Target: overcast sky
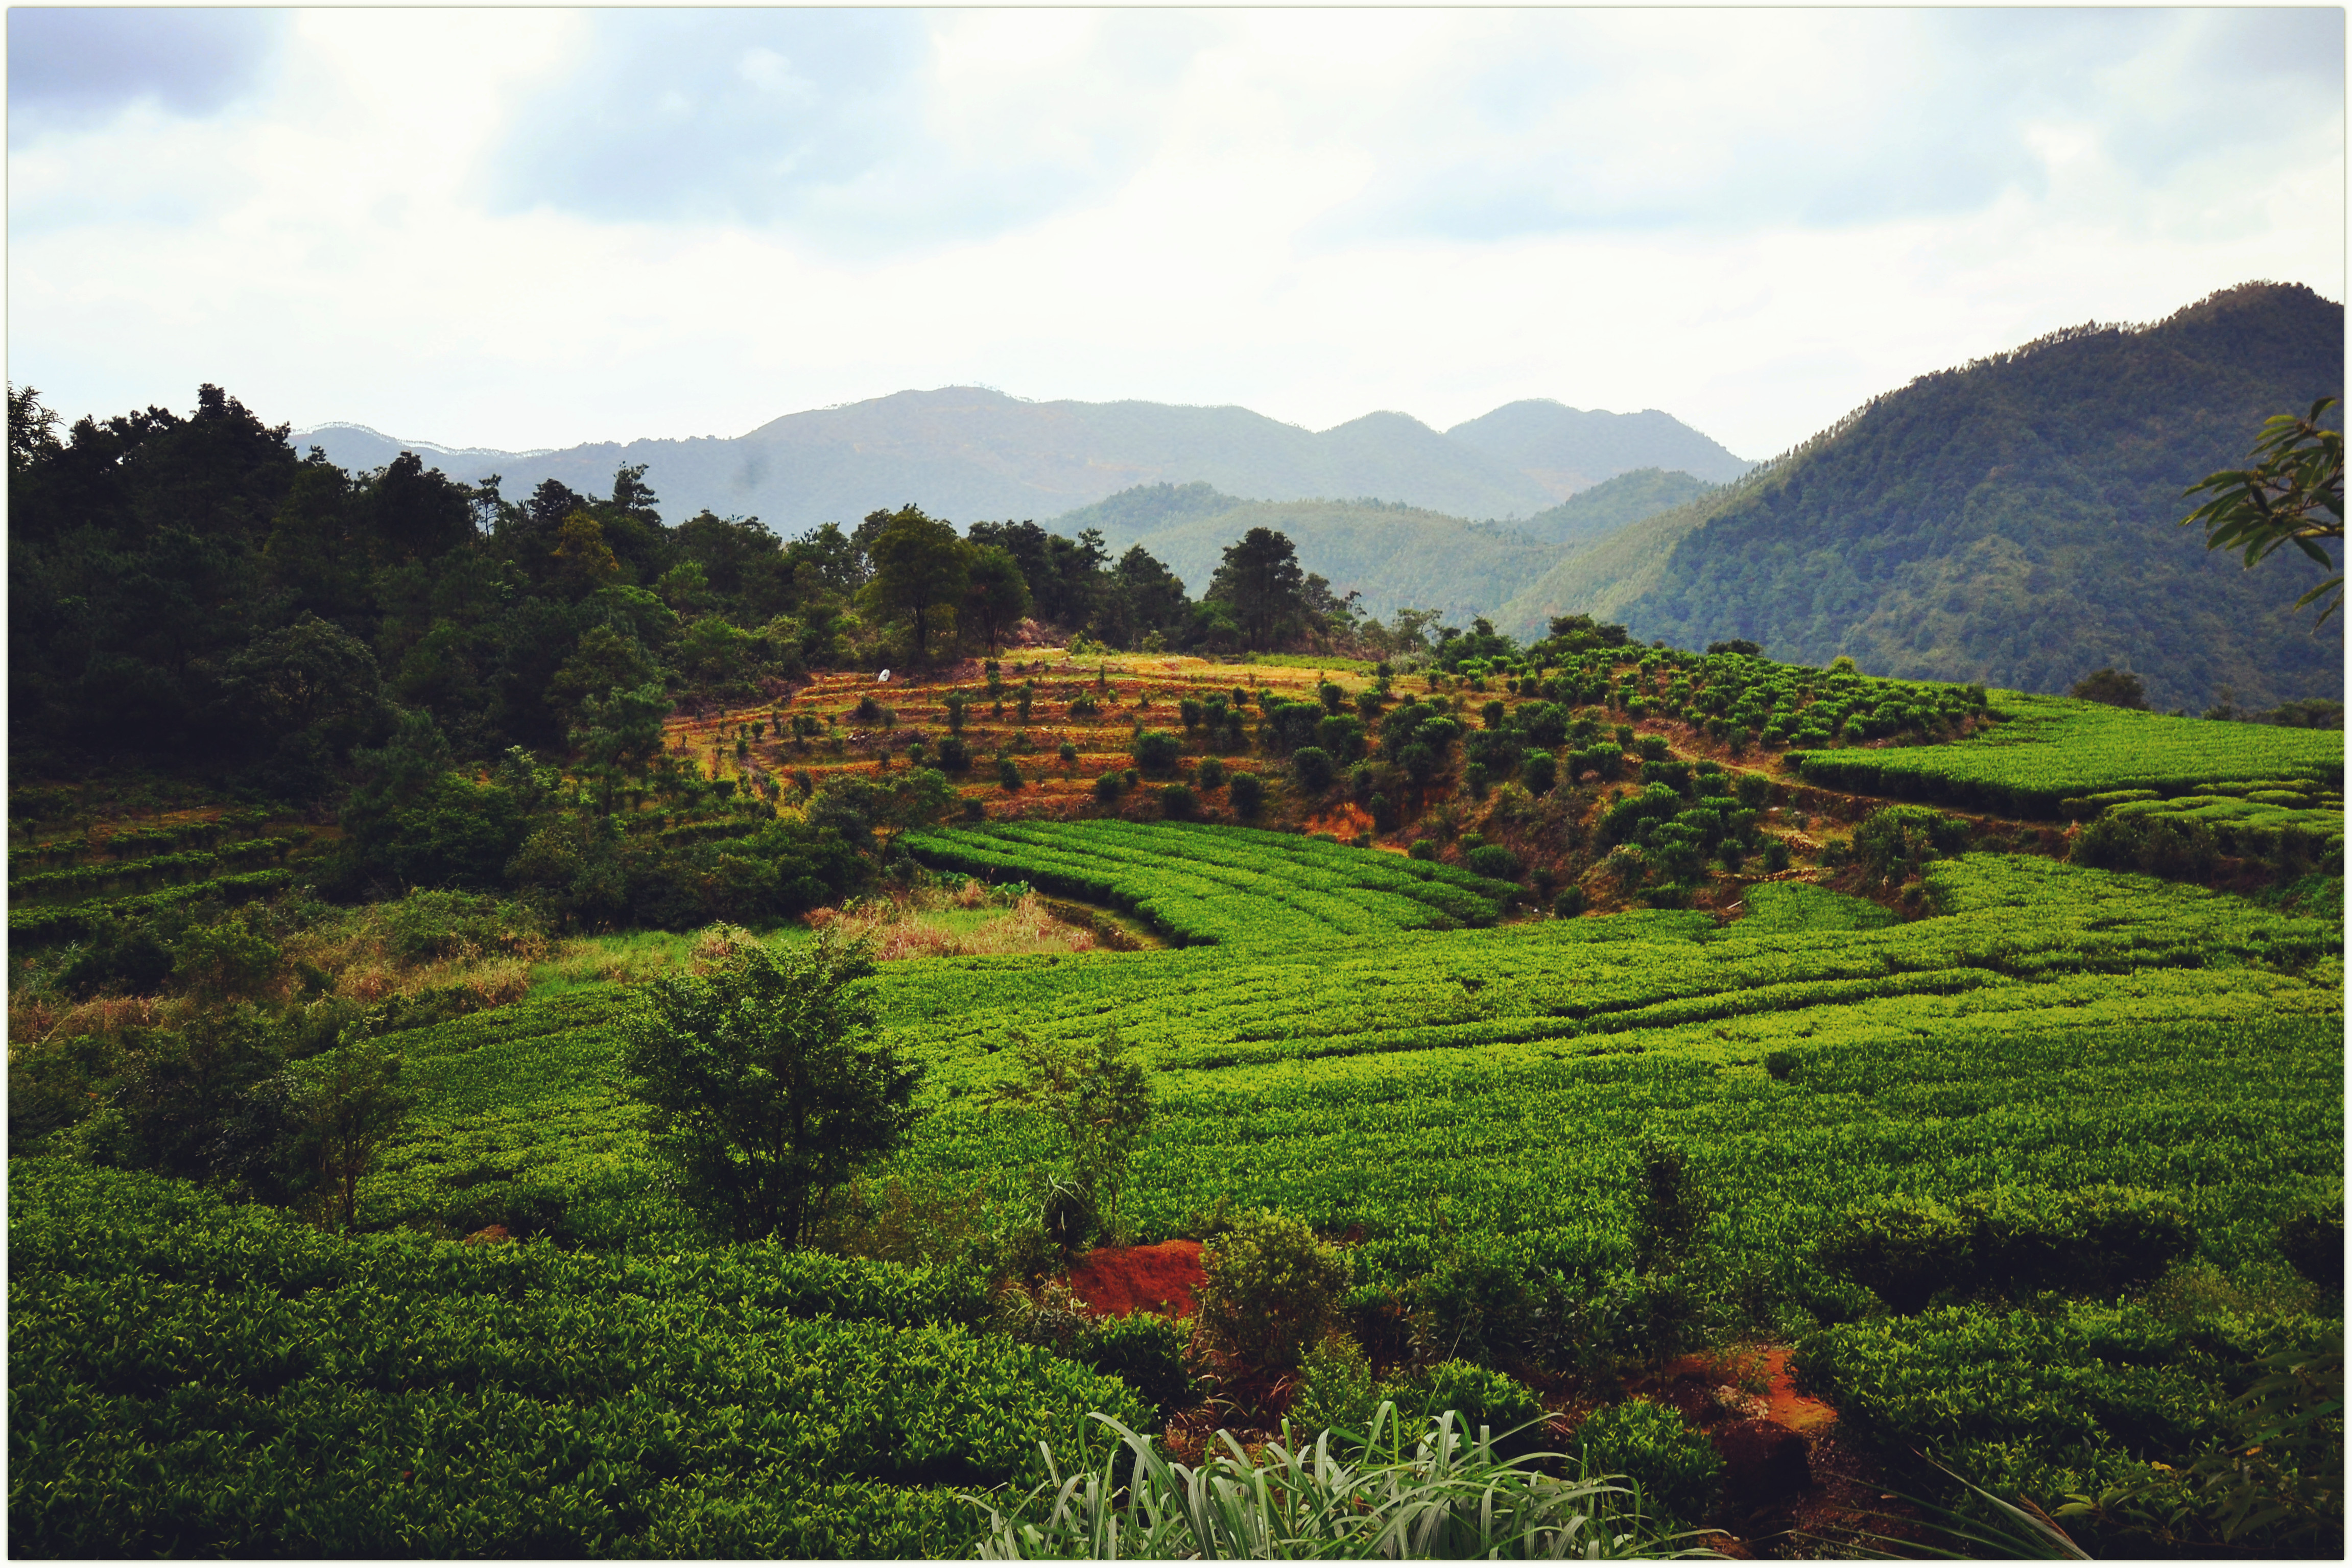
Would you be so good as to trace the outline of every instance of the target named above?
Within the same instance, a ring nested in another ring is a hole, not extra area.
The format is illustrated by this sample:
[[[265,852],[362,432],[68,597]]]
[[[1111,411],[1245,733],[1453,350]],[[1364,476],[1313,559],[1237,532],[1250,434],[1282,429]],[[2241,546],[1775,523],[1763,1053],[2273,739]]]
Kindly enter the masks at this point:
[[[979,383],[1025,397],[1237,404],[1315,429],[1386,407],[1444,427],[1522,396],[1618,411],[1662,407],[1751,458],[1770,456],[1908,378],[2085,321],[2146,321],[2250,278],[2295,281],[2344,299],[2344,23],[2340,9],[2173,11],[34,11],[9,12],[9,376],[69,416],[192,403],[199,382],[219,382],[270,422],[357,421],[407,438],[508,447],[745,431],[781,414],[919,387]]]

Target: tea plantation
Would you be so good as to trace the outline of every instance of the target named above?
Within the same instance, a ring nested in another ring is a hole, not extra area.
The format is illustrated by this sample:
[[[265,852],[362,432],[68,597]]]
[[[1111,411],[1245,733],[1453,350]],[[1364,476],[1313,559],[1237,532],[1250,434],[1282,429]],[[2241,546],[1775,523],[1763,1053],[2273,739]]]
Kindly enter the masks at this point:
[[[1126,1216],[1140,1239],[1214,1233],[1220,1214],[1275,1205],[1350,1244],[1353,1315],[1366,1337],[1443,1334],[1450,1355],[1534,1376],[1596,1376],[1715,1338],[1781,1338],[1853,1428],[1895,1454],[1922,1447],[2006,1496],[2095,1493],[2230,1439],[2229,1405],[2269,1354],[2340,1333],[2340,1295],[2303,1283],[2282,1249],[2282,1225],[2338,1202],[2343,1146],[2341,928],[2200,888],[2021,857],[1974,853],[1932,865],[1919,920],[1799,884],[1759,885],[1744,920],[1672,910],[1497,923],[1516,889],[1388,854],[1246,830],[1093,822],[930,832],[919,849],[937,863],[1127,903],[1196,945],[1158,951],[900,962],[874,981],[887,1032],[927,1066],[924,1121],[892,1173],[915,1191],[1018,1204],[1039,1146],[1034,1119],[993,1103],[1010,1040],[1118,1037],[1148,1058],[1156,1120],[1138,1155]],[[981,1528],[964,1492],[1035,1479],[1038,1440],[1070,1447],[1089,1411],[1148,1424],[1151,1408],[1119,1378],[987,1331],[984,1285],[972,1273],[719,1245],[665,1194],[615,1065],[628,988],[587,986],[397,1036],[423,1101],[362,1190],[360,1235],[341,1237],[163,1179],[19,1158],[12,1180],[12,1541],[19,1552],[959,1554]],[[1678,1270],[1657,1267],[1644,1220],[1643,1150],[1675,1147],[1701,1218]],[[1896,1272],[1865,1244],[1872,1215],[1939,1215],[1961,1251]],[[1984,1265],[1968,1226],[2042,1238],[2037,1261]],[[497,1247],[439,1240],[497,1224],[529,1240]]]

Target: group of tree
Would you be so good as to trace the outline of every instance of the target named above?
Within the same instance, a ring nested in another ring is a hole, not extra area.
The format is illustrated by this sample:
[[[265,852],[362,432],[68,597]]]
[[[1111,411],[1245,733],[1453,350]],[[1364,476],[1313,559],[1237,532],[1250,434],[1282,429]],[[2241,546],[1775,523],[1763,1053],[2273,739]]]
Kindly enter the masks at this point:
[[[962,532],[910,504],[783,541],[753,519],[700,514],[667,525],[641,466],[618,468],[608,496],[583,496],[552,478],[519,500],[503,495],[498,477],[460,484],[408,452],[374,472],[348,474],[313,448],[306,457],[222,389],[206,384],[186,418],[161,407],[65,426],[31,388],[10,388],[11,744],[19,767],[71,773],[101,760],[208,767],[278,799],[314,800],[350,782],[353,751],[383,747],[407,713],[429,716],[457,762],[487,765],[518,744],[546,757],[610,726],[614,707],[771,696],[814,669],[916,664],[1001,647],[1025,621],[1118,648],[1322,647],[1364,628],[1350,601],[1301,569],[1287,538],[1260,528],[1235,542],[1202,600],[1140,546],[1112,562],[1095,531],[1065,539],[1029,521],[976,522]]]

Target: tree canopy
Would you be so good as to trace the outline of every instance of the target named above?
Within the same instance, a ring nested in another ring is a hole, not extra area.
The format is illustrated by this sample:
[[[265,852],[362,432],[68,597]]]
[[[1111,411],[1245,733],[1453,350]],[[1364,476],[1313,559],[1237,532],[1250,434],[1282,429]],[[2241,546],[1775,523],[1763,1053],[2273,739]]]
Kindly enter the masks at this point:
[[[918,1118],[911,1102],[922,1072],[879,1038],[868,985],[874,968],[866,950],[824,934],[800,946],[772,945],[738,928],[718,927],[703,939],[718,953],[703,975],[669,975],[648,984],[645,1005],[624,1026],[623,1061],[634,1093],[649,1106],[654,1148],[685,1197],[720,1222],[739,1243],[773,1237],[790,1245],[799,1242],[823,1197],[863,1165],[899,1146]]]

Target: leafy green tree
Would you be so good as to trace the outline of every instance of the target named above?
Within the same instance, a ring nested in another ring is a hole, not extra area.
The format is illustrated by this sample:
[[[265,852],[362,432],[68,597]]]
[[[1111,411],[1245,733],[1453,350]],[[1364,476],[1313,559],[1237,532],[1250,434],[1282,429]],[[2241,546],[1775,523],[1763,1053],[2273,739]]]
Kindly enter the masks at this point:
[[[582,726],[572,737],[590,773],[601,783],[603,809],[609,812],[614,789],[626,778],[641,773],[663,752],[665,735],[663,725],[671,706],[658,681],[650,681],[632,690],[614,686],[605,699],[588,698],[582,703]]]
[[[1278,641],[1294,633],[1307,613],[1305,575],[1291,541],[1284,533],[1256,526],[1224,552],[1206,598],[1229,604],[1247,647],[1271,650]]]
[[[927,517],[918,507],[908,506],[894,513],[876,512],[866,520],[872,529],[865,549],[874,573],[864,592],[883,614],[903,614],[910,619],[914,637],[914,658],[919,664],[927,658],[930,632],[944,622],[950,624],[970,582],[966,548],[950,523]]]
[[[969,575],[959,619],[966,628],[982,637],[991,654],[997,652],[1006,630],[1015,626],[1029,610],[1032,595],[1016,560],[1009,551],[1000,545],[971,549],[969,555]]]
[[[2102,668],[2078,680],[2070,689],[2069,695],[2077,699],[2128,709],[2146,710],[2144,684],[2137,675],[2110,667]]]
[[[918,1119],[911,1101],[923,1072],[880,1038],[869,985],[875,967],[863,943],[844,944],[828,932],[797,947],[772,946],[739,928],[720,926],[709,934],[720,954],[704,975],[673,975],[650,983],[645,1004],[623,1026],[623,1061],[633,1092],[650,1107],[653,1146],[684,1198],[723,1222],[739,1243],[773,1237],[797,1245],[824,1197],[862,1166],[898,1149]]]
[[[1118,1212],[1133,1150],[1148,1131],[1152,1111],[1148,1067],[1140,1053],[1124,1046],[1115,1027],[1091,1041],[1043,1041],[1016,1034],[1012,1051],[1016,1077],[997,1089],[992,1103],[1036,1110],[1055,1128],[1070,1160],[1079,1223],[1063,1238],[1069,1246],[1083,1246],[1095,1231],[1116,1235]]]
[[[639,638],[625,628],[607,624],[590,627],[551,681],[546,700],[570,721],[579,721],[584,700],[620,689],[633,690],[661,679],[661,667]]]
[[[400,1086],[401,1057],[370,1039],[344,1043],[289,1068],[298,1123],[314,1149],[321,1189],[339,1213],[345,1230],[356,1228],[356,1190],[381,1150],[398,1131],[415,1099]]]
[[[373,717],[377,711],[379,678],[376,658],[365,644],[314,615],[305,614],[290,626],[254,639],[227,660],[223,669],[217,718],[249,746],[264,748],[282,738],[317,726],[340,722],[342,729]]]
[[[2247,569],[2289,542],[2326,570],[2335,565],[2318,541],[2343,538],[2343,432],[2319,423],[2339,399],[2325,396],[2315,403],[2306,416],[2279,415],[2264,422],[2247,468],[2216,471],[2184,492],[2184,499],[2206,492],[2211,498],[2182,521],[2182,526],[2201,525],[2207,530],[2207,548],[2240,551]],[[2297,610],[2325,597],[2318,619],[2322,623],[2341,606],[2343,576],[2340,571],[2303,595],[2293,605]]]

